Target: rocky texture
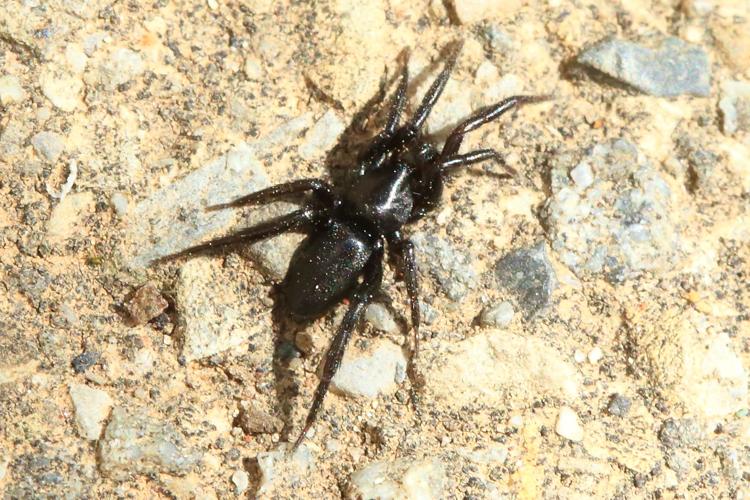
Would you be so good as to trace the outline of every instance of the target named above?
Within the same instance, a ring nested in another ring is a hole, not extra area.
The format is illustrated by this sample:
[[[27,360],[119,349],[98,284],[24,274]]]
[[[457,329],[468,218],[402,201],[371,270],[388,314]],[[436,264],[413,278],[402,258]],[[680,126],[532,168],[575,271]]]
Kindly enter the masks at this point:
[[[76,414],[76,421],[78,425],[80,434],[84,437],[90,440],[98,440],[101,434],[104,422],[108,416],[113,403],[111,397],[103,390],[92,388],[86,385],[80,384],[71,384],[69,390]]]
[[[513,305],[505,301],[495,306],[485,307],[482,311],[480,318],[481,323],[486,326],[502,328],[508,326],[512,321],[514,314]]]
[[[399,384],[403,382],[406,376],[406,359],[400,347],[388,341],[379,340],[372,343],[366,352],[357,352],[353,349],[348,350],[341,365],[332,382],[332,389],[352,397],[374,398],[381,394],[386,394],[394,392]]]
[[[451,300],[460,301],[469,291],[477,285],[478,277],[470,258],[464,253],[456,249],[443,238],[428,234],[418,233],[412,235],[411,239],[415,246],[419,255],[420,265],[439,282],[442,288]]]
[[[129,321],[134,325],[142,325],[155,318],[163,312],[168,307],[168,303],[157,288],[154,283],[147,283],[133,292],[129,298],[123,303],[123,308],[127,315]]]
[[[509,291],[528,319],[539,313],[550,304],[552,294],[557,284],[555,273],[547,256],[546,245],[541,242],[532,247],[515,250],[507,254],[497,261],[495,265],[495,276],[499,285]]]
[[[283,491],[284,486],[296,487],[302,479],[308,476],[314,466],[312,454],[306,446],[302,445],[291,453],[285,444],[275,450],[258,454],[256,458],[261,475],[261,479],[256,491],[256,495],[272,497],[277,490]]]
[[[112,412],[111,418],[99,443],[100,468],[103,474],[119,481],[124,481],[136,474],[151,474],[164,472],[169,474],[184,475],[200,462],[201,454],[187,446],[185,439],[172,425],[151,417],[143,411],[132,412],[117,406]]]
[[[584,436],[584,432],[579,422],[577,414],[570,407],[562,407],[559,412],[555,429],[559,435],[573,442],[579,442],[583,440]]]
[[[300,145],[299,152],[302,157],[307,160],[311,160],[318,156],[325,154],[336,142],[339,136],[345,130],[345,125],[333,110],[329,110],[313,125],[307,134],[303,143]]]
[[[433,396],[443,404],[456,408],[478,402],[489,405],[507,403],[509,394],[519,396],[525,392],[521,388],[534,388],[529,392],[537,397],[544,395],[573,401],[578,395],[579,377],[575,369],[552,348],[537,339],[511,334],[498,330],[488,330],[456,344],[430,364],[426,379]]]
[[[365,315],[365,320],[372,325],[376,329],[388,333],[396,333],[398,330],[398,326],[388,308],[382,304],[378,303],[372,303],[367,308]]]
[[[750,82],[742,81],[728,81],[721,84],[722,92],[718,107],[721,111],[723,120],[722,129],[725,134],[733,135],[737,132],[750,132]]]
[[[645,93],[657,96],[668,97],[686,94],[708,97],[710,91],[711,73],[707,53],[700,47],[688,44],[679,39],[670,37],[662,41],[657,47],[653,48],[622,40],[612,39],[604,41],[585,51],[578,57],[578,61],[610,76]]]
[[[258,407],[254,404],[249,402],[240,402],[240,412],[238,418],[238,425],[248,434],[268,434],[281,432],[284,426],[283,421],[277,417],[269,414]]]
[[[445,474],[442,464],[437,460],[427,460],[414,462],[405,460],[391,462],[378,462],[372,463],[352,474],[351,479],[351,487],[348,492],[348,497],[352,499],[365,498],[417,498],[432,499],[441,498],[444,492]]]
[[[644,272],[661,273],[669,271],[680,248],[680,240],[676,221],[678,208],[672,203],[672,193],[669,185],[649,162],[639,157],[638,151],[630,142],[620,139],[591,147],[580,160],[566,154],[557,157],[551,171],[552,195],[546,202],[543,213],[552,242],[552,249],[558,253],[560,260],[581,277],[601,275],[613,283],[623,282]]]
[[[64,149],[64,143],[60,135],[53,132],[46,131],[35,134],[30,140],[31,143],[35,150],[39,155],[50,163],[54,163],[58,160]]]

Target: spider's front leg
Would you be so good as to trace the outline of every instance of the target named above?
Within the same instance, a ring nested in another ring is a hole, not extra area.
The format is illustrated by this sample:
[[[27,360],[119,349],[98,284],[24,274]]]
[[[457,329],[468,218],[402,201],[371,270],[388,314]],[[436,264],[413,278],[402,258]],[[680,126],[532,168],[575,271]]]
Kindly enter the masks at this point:
[[[414,353],[413,358],[417,357],[419,349],[419,330],[420,324],[419,293],[419,286],[415,248],[411,240],[403,238],[399,231],[389,237],[389,242],[393,249],[399,260],[399,265],[405,282],[410,304],[411,321],[414,335]]]
[[[316,389],[313,401],[307,416],[302,432],[294,444],[292,450],[296,450],[315,421],[328,391],[332,379],[340,366],[347,345],[356,327],[373,297],[380,287],[383,275],[383,259],[384,251],[382,241],[378,240],[364,271],[364,279],[357,287],[351,297],[350,305],[326,354],[322,377]]]

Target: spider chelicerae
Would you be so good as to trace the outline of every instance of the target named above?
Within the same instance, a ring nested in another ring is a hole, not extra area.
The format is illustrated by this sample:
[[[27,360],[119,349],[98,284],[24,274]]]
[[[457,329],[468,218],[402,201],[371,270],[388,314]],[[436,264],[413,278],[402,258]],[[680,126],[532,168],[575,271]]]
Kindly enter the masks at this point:
[[[408,78],[407,64],[403,64],[397,89],[393,97],[384,129],[373,139],[360,157],[348,182],[342,186],[334,186],[321,179],[304,179],[276,185],[208,209],[213,210],[267,203],[295,195],[310,195],[305,206],[286,215],[186,249],[159,259],[161,261],[240,243],[250,243],[291,231],[306,232],[307,236],[293,254],[287,273],[279,288],[284,312],[293,319],[309,319],[321,316],[343,300],[348,298],[348,308],[325,356],[323,372],[302,431],[294,445],[296,449],[314,423],[352,335],[366,308],[380,288],[383,275],[383,264],[386,248],[394,254],[406,285],[414,334],[414,355],[418,350],[420,317],[417,263],[414,245],[402,232],[404,226],[421,218],[439,205],[446,178],[463,167],[488,160],[497,160],[509,174],[515,174],[493,149],[481,149],[465,153],[458,153],[465,135],[522,104],[545,100],[546,96],[513,96],[481,109],[451,130],[440,152],[427,141],[421,130],[430,112],[442,93],[457,59],[462,44],[456,44],[448,53],[442,70],[427,92],[411,119],[401,126],[400,120],[406,101]]]

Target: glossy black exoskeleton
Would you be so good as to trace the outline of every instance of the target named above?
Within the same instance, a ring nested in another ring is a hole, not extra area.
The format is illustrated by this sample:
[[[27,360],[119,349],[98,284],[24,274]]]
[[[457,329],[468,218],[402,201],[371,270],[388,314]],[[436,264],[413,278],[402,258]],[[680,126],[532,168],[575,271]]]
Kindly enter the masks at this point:
[[[292,231],[306,231],[308,235],[295,252],[280,288],[286,313],[293,318],[304,319],[319,317],[344,299],[349,299],[348,309],[326,355],[323,373],[302,431],[294,446],[298,446],[315,420],[333,377],[341,362],[346,345],[370,301],[381,286],[385,245],[396,254],[406,285],[409,300],[416,354],[420,320],[417,269],[414,246],[401,232],[404,226],[418,219],[439,205],[445,177],[461,167],[492,159],[500,160],[498,153],[490,148],[461,154],[459,150],[465,134],[497,118],[519,105],[544,99],[533,96],[514,96],[482,109],[458,125],[449,135],[441,151],[436,151],[424,138],[420,130],[447,83],[458,54],[458,46],[449,54],[443,69],[426,94],[411,120],[399,127],[399,121],[406,99],[408,72],[404,65],[384,129],[371,143],[359,161],[351,181],[340,190],[319,179],[305,179],[273,186],[211,209],[217,209],[269,202],[292,195],[311,194],[308,205],[284,216],[184,250],[164,258],[168,259],[242,242],[248,243]]]

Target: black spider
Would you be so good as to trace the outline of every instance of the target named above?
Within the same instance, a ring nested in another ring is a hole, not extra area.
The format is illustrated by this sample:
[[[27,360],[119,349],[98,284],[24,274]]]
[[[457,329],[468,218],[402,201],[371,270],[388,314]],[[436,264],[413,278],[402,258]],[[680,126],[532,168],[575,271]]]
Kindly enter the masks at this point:
[[[269,202],[283,197],[311,192],[312,196],[306,207],[279,218],[253,226],[159,259],[163,260],[243,242],[249,243],[291,231],[308,231],[308,235],[294,253],[283,281],[279,286],[285,313],[295,319],[309,319],[321,316],[345,298],[349,299],[348,309],[326,355],[324,369],[303,429],[294,446],[298,446],[314,422],[353,332],[369,303],[381,286],[385,243],[398,256],[410,302],[415,355],[417,351],[420,320],[417,269],[414,246],[401,232],[403,226],[419,219],[439,204],[446,176],[461,167],[492,159],[499,160],[499,154],[491,149],[482,149],[463,154],[459,150],[465,134],[497,118],[519,105],[546,99],[538,96],[514,96],[482,109],[458,125],[449,135],[441,151],[437,152],[425,139],[420,131],[433,107],[443,91],[461,49],[459,44],[449,54],[443,69],[431,86],[411,120],[399,128],[399,119],[405,104],[408,79],[408,67],[404,64],[384,130],[374,139],[361,157],[351,179],[341,190],[319,179],[305,179],[273,186],[210,209],[217,209]],[[508,172],[515,173],[511,168],[504,166]]]

